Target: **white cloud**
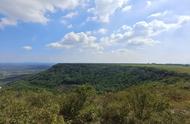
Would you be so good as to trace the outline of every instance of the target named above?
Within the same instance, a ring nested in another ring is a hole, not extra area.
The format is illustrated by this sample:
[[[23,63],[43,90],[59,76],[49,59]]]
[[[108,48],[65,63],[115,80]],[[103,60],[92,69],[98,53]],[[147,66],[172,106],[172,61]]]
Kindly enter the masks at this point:
[[[62,18],[69,19],[70,19],[78,15],[78,13],[76,12],[71,12],[67,14]]]
[[[157,18],[164,17],[170,13],[169,11],[165,11],[163,12],[159,12],[151,14],[148,18]]]
[[[31,51],[33,49],[32,46],[26,45],[28,46],[24,46],[23,49],[29,51]]]
[[[60,42],[55,42],[48,44],[47,47],[52,48],[58,49],[62,48],[66,48],[69,49],[73,47],[73,45],[65,45]]]
[[[171,3],[176,1],[174,0],[175,1],[161,0],[146,0],[148,1],[144,0],[146,1],[146,7],[145,5],[146,9],[153,9],[153,10],[157,9],[161,10],[159,8],[164,6],[162,5],[165,5],[170,4],[168,5],[173,4]]]
[[[17,22],[13,19],[4,18],[0,19],[0,28],[3,28],[8,25],[12,25],[13,26],[17,24]]]
[[[95,13],[95,8],[90,8],[86,11],[90,13]]]
[[[65,48],[65,46],[73,46],[71,47],[70,48],[74,47],[85,48],[92,48],[97,50],[101,50],[103,48],[97,43],[97,39],[96,37],[84,32],[77,33],[73,32],[69,32],[71,33],[66,34],[62,39],[61,41],[54,42],[47,45],[48,47],[55,48]]]
[[[86,20],[87,22],[92,21],[97,21],[98,20],[97,16],[91,16],[93,17],[88,17]]]
[[[140,21],[131,26],[125,25],[122,26],[118,29],[114,31],[110,34],[108,36],[108,32],[107,29],[101,28],[99,30],[84,32],[77,33],[73,32],[71,32],[65,35],[62,39],[62,40],[48,44],[47,46],[53,48],[79,48],[81,49],[92,48],[100,51],[105,50],[109,47],[113,47],[117,48],[113,50],[121,49],[125,49],[132,46],[134,47],[139,46],[151,46],[160,42],[156,37],[165,32],[174,31],[179,28],[181,28],[185,24],[190,22],[190,16],[175,16],[175,20],[169,21],[168,22],[163,20],[154,19],[150,21]],[[102,36],[98,34],[102,34],[104,36]]]
[[[123,12],[126,12],[132,9],[132,6],[130,5],[128,5],[123,8],[122,9]]]
[[[106,34],[108,30],[106,29],[102,28],[96,31],[96,32],[100,34]]]
[[[162,33],[165,32],[172,30],[175,30],[181,27],[185,24],[189,22],[190,22],[190,16],[178,16],[175,22],[171,23],[167,23],[161,20],[153,20],[149,22],[143,21],[138,22],[132,26],[123,25],[120,29],[110,35],[111,36],[103,37],[100,40],[103,46],[111,46],[111,45],[119,43],[125,45],[123,46],[133,45],[131,46],[146,45],[155,45],[153,44],[160,42],[156,40],[155,41],[155,36],[157,36]]]
[[[178,25],[182,25],[190,22],[190,16],[179,16],[178,19]]]
[[[126,7],[128,3],[127,4],[128,0],[95,0],[95,8],[92,8],[87,11],[94,13],[95,16],[91,18],[94,20],[96,19],[96,20],[104,23],[108,23],[110,20],[110,16],[115,13],[116,10],[121,9],[124,7]]]
[[[73,25],[68,23],[70,22],[66,20],[61,19],[63,20],[59,21],[68,29],[69,29],[73,28]]]
[[[116,49],[118,50],[113,50],[110,52],[115,53],[126,53],[131,52],[127,49]]]
[[[17,21],[28,22],[46,24],[49,20],[46,13],[51,12],[51,13],[55,12],[58,9],[64,10],[67,9],[73,9],[82,4],[84,0],[13,0],[1,0],[0,3],[0,15],[1,13],[4,17],[5,16],[4,20],[9,20],[9,22],[5,21],[7,22],[1,20],[1,27],[8,25],[15,25]],[[11,22],[10,24],[10,20],[12,20]],[[15,22],[12,22],[13,21]]]
[[[148,45],[152,45],[156,43],[158,43],[152,39],[150,35],[152,35],[152,29],[151,29],[148,27],[152,25],[147,23],[143,21],[137,23],[131,27],[125,25],[120,28],[116,33],[112,33],[110,36],[101,38],[101,42],[102,42],[104,46],[110,46],[119,43],[119,44],[123,44],[124,47],[131,46]]]
[[[147,7],[150,7],[152,5],[152,1],[146,1]]]

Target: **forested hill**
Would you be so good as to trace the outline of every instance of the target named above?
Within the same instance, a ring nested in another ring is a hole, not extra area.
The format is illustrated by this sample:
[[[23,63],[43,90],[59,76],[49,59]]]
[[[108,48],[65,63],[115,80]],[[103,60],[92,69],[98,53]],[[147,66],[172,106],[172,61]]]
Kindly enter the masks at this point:
[[[98,90],[112,90],[124,88],[133,85],[152,82],[156,82],[173,83],[177,82],[182,81],[190,80],[190,76],[187,74],[182,74],[175,72],[160,69],[151,67],[147,67],[133,66],[121,64],[57,64],[52,67],[46,71],[40,73],[33,76],[29,78],[24,81],[19,81],[20,84],[24,83],[28,85],[28,84],[32,86],[50,88],[58,88],[71,86],[75,85],[88,84],[95,86]]]

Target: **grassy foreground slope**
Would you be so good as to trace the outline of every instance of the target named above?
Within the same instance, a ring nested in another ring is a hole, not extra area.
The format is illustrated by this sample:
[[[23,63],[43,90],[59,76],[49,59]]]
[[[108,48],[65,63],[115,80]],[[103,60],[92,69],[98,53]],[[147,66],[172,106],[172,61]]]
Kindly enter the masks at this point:
[[[173,71],[170,71],[152,67],[133,66],[129,65],[117,64],[59,64],[55,65],[46,71],[40,73],[31,77],[26,79],[27,80],[17,82],[16,84],[31,85],[31,86],[49,88],[58,88],[71,86],[75,85],[79,85],[86,84],[91,85],[95,87],[99,90],[116,90],[134,85],[152,82],[174,83],[179,82],[185,82],[190,80],[190,76],[187,74],[178,73]]]

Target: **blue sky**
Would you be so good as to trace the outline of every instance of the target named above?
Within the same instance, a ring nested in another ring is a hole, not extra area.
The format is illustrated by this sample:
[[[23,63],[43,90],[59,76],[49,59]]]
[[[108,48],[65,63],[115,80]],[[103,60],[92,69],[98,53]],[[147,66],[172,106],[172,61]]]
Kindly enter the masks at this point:
[[[0,62],[73,62],[87,62],[99,63],[104,62],[115,63],[190,63],[190,33],[190,8],[189,10],[190,0],[106,0],[34,0],[30,1],[22,0],[0,0]]]

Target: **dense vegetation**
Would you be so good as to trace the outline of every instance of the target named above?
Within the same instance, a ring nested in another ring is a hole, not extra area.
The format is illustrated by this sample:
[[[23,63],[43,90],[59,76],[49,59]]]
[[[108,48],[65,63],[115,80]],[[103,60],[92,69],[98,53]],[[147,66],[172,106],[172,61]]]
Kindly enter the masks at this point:
[[[25,78],[14,83],[3,86],[0,90],[0,124],[189,124],[190,120],[190,77],[188,73],[184,73],[168,69],[160,68],[151,66],[143,65],[108,64],[58,64],[45,71]]]
[[[129,65],[128,66],[130,65],[131,66],[145,67],[149,67],[165,70],[172,71],[180,73],[184,73],[183,74],[185,73],[190,74],[190,65],[188,64],[182,65],[184,64],[123,64],[123,66]]]
[[[150,84],[146,85],[131,87],[122,91],[114,92],[109,92],[102,94],[98,94],[92,87],[88,86],[81,86],[65,93],[59,92],[55,93],[43,90],[24,90],[4,89],[0,90],[0,124],[188,124],[190,115],[190,103],[189,105],[190,98],[190,94],[189,85],[185,84],[175,84],[170,85],[158,84]]]
[[[17,84],[21,84],[25,85],[27,84],[33,86],[50,88],[62,88],[69,87],[74,85],[89,84],[95,87],[99,90],[118,90],[134,85],[151,82],[156,82],[173,83],[181,81],[185,81],[190,80],[190,76],[187,74],[178,73],[173,71],[169,71],[161,69],[150,67],[133,66],[129,65],[128,66],[124,64],[58,64],[47,70],[41,73],[28,78],[24,81],[17,82]]]

